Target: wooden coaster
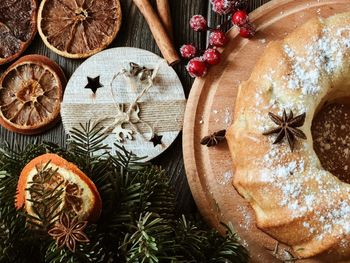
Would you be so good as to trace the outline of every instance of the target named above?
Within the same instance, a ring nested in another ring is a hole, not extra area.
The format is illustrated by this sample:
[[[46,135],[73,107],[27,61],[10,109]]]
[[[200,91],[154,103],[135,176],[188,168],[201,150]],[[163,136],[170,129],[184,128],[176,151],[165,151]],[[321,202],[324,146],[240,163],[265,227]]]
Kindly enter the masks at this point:
[[[140,133],[136,132],[134,127],[128,124],[122,126],[128,130],[132,130],[132,140],[125,139],[119,144],[124,146],[138,156],[148,156],[145,160],[149,160],[159,155],[169,147],[182,129],[186,101],[182,85],[175,71],[160,57],[148,51],[129,47],[109,49],[99,53],[86,60],[73,74],[67,85],[63,99],[61,112],[62,120],[65,130],[68,134],[74,127],[79,129],[80,123],[84,124],[90,121],[99,123],[104,127],[110,126],[114,122],[118,112],[118,105],[124,105],[124,113],[143,89],[139,84],[135,90],[131,89],[126,79],[122,76],[118,76],[113,82],[112,87],[110,85],[115,75],[123,69],[129,69],[129,63],[133,62],[145,67],[154,69],[159,66],[158,72],[154,80],[154,85],[141,99],[139,103],[139,117],[144,123],[135,124]],[[118,143],[116,134],[109,132],[105,141],[111,148],[112,153],[116,150],[114,143]],[[152,133],[148,126],[151,126],[156,135],[161,137],[161,144],[154,145],[150,140]],[[91,86],[96,83],[96,87],[89,89],[89,77]]]

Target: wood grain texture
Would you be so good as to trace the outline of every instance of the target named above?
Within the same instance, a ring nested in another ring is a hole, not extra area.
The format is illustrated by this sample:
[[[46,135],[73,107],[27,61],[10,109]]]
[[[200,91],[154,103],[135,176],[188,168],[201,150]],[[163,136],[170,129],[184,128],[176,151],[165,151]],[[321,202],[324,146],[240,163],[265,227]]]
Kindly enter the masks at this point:
[[[104,141],[110,148],[113,153],[117,150],[116,141],[124,139],[123,146],[138,156],[146,156],[145,161],[151,160],[165,151],[174,141],[182,129],[186,102],[182,85],[175,71],[167,63],[164,59],[146,50],[129,47],[121,47],[105,50],[91,57],[82,63],[72,75],[67,85],[61,107],[61,115],[63,125],[67,134],[74,128],[79,128],[81,123],[97,122],[104,127],[107,137]],[[141,83],[132,78],[127,80],[123,75],[115,76],[124,70],[128,70],[131,62],[156,70],[156,75],[152,85]],[[87,82],[87,77],[98,77],[103,88],[97,90],[95,95],[90,89],[84,89]],[[140,94],[141,90],[150,87],[137,102],[137,110],[131,110],[129,121],[126,117],[130,107],[136,102],[135,98]],[[154,133],[162,137],[160,145],[154,146],[151,140]],[[129,135],[133,140],[128,139]]]
[[[176,51],[172,40],[169,33],[164,26],[159,16],[148,0],[133,0],[136,6],[137,6],[147,22],[155,40],[164,58],[168,61],[169,65],[175,65],[180,62],[180,58],[177,51]]]
[[[350,10],[349,0],[274,0],[253,12],[251,18],[258,28],[256,36],[249,41],[238,36],[238,30],[234,28],[228,32],[229,41],[222,54],[222,62],[217,66],[210,69],[206,77],[195,81],[188,100],[184,123],[184,154],[186,170],[191,189],[199,209],[207,221],[218,229],[222,228],[219,222],[232,222],[237,232],[251,252],[252,262],[280,262],[270,252],[274,247],[277,241],[256,227],[255,215],[250,205],[235,189],[232,185],[232,179],[235,172],[228,147],[225,143],[212,148],[203,147],[200,143],[201,138],[216,131],[226,128],[231,125],[235,101],[240,83],[248,79],[253,68],[263,52],[267,44],[271,41],[283,38],[308,20],[317,16],[328,17],[337,13],[345,12]],[[301,261],[305,262],[332,262],[324,258],[315,258]],[[280,253],[285,249],[291,251],[290,248],[280,245]]]
[[[220,20],[210,10],[208,0],[169,0],[174,31],[174,43],[177,50],[183,43],[192,43],[203,49],[206,45],[206,36],[192,31],[188,25],[189,20],[194,14],[210,15],[209,20],[210,25]],[[115,47],[128,46],[146,49],[159,55],[161,54],[144,19],[135,6],[132,4],[132,0],[121,0],[123,20],[121,29],[111,47]],[[178,207],[180,212],[190,212],[196,209],[190,192],[185,174],[182,153],[182,136],[181,133],[174,144],[164,153],[152,162],[161,166],[168,172],[169,177],[177,192],[177,196],[179,203]],[[7,142],[11,145],[17,144],[22,147],[35,140],[42,141],[51,141],[65,146],[66,136],[61,123],[54,128],[42,135],[33,137],[20,135],[12,133],[0,127],[0,139]],[[25,53],[26,54],[31,54],[35,53],[45,55],[57,62],[64,70],[68,79],[77,67],[81,64],[83,60],[74,60],[61,57],[49,50],[43,43],[38,34]],[[186,72],[183,65],[179,65],[175,67],[184,87],[186,96],[188,96],[193,81]],[[270,0],[249,0],[249,9],[252,10]],[[7,68],[8,64],[0,67],[0,72]],[[155,1],[152,1],[153,6],[155,7]]]
[[[172,20],[171,16],[169,3],[168,0],[158,0],[156,1],[157,5],[158,14],[169,36],[173,41],[173,29]]]

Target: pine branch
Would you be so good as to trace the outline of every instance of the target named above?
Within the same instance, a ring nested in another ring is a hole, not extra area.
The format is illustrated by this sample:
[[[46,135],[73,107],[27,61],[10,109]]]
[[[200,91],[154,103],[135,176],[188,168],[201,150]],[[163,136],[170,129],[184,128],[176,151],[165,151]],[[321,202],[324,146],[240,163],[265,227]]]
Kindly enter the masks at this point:
[[[231,223],[227,225],[226,224],[222,224],[226,229],[226,236],[224,237],[218,234],[217,231],[213,230],[209,233],[208,240],[208,246],[206,250],[209,261],[207,262],[238,263],[242,263],[247,262],[249,258],[247,250],[241,245]]]
[[[82,243],[78,244],[76,253],[73,253],[67,249],[63,248],[62,249],[58,248],[55,241],[51,241],[45,252],[45,263],[59,263],[63,262],[76,263],[95,263],[110,262],[112,256],[108,254],[105,248],[105,244],[106,242],[105,238],[102,234],[98,234],[96,225],[91,225],[86,229],[86,233],[90,238],[91,243]]]
[[[111,156],[114,162],[117,167],[121,167],[129,171],[138,171],[145,167],[149,165],[149,163],[146,163],[142,161],[146,158],[144,157],[138,157],[134,154],[131,152],[127,151],[125,147],[117,144],[114,144],[117,150],[116,149],[115,155]]]
[[[24,252],[30,249],[31,245],[30,243],[23,242],[23,238],[27,233],[28,231],[25,227],[25,217],[18,214],[14,204],[18,176],[13,176],[5,171],[1,171],[0,174],[0,234],[1,238],[0,242],[0,262],[26,262],[22,257]],[[17,245],[21,245],[21,249],[19,252]]]
[[[62,185],[64,181],[57,181],[57,173],[58,169],[54,170],[49,166],[51,162],[47,162],[43,167],[36,167],[37,173],[33,177],[33,181],[28,183],[28,188],[25,190],[30,192],[31,199],[27,199],[27,201],[32,203],[32,209],[35,215],[24,214],[27,218],[27,222],[40,229],[45,233],[50,229],[61,213],[63,201],[63,192]],[[47,186],[49,185],[53,185],[56,184],[52,189]]]
[[[131,235],[127,234],[125,237],[124,244],[119,248],[125,251],[128,251],[126,255],[127,259],[127,262],[147,262],[151,263],[168,261],[176,258],[169,256],[165,253],[169,248],[174,246],[174,241],[170,237],[173,233],[172,228],[166,223],[164,219],[158,217],[151,213],[146,213],[145,215],[141,215],[135,226],[131,228],[135,228],[135,232]]]
[[[15,197],[18,178],[18,176],[12,176],[8,173],[5,171],[1,171],[0,174],[0,220],[9,223],[15,218],[17,217],[16,209],[15,208],[14,203]]]
[[[107,135],[103,134],[102,131],[103,127],[98,128],[98,123],[94,124],[90,122],[84,125],[80,124],[80,129],[74,128],[70,133],[70,137],[68,141],[68,150],[71,154],[71,158],[68,159],[74,159],[76,164],[88,174],[91,174],[92,168],[96,161],[107,154],[107,150],[109,149],[108,145],[107,145],[102,142],[106,139]]]
[[[180,219],[175,222],[174,229],[175,238],[177,245],[177,254],[179,255],[177,259],[181,261],[188,261],[203,262],[207,261],[205,253],[203,253],[203,250],[207,241],[206,235],[206,231],[198,225],[193,222],[202,222],[199,220],[191,221],[186,218],[184,214]]]
[[[6,171],[10,174],[18,177],[22,169],[26,164],[34,158],[38,156],[47,152],[46,144],[38,144],[35,142],[26,146],[22,148],[18,145],[13,148],[12,149],[6,141],[0,148],[0,171]]]
[[[144,162],[124,148],[116,145],[117,150],[113,155],[106,153],[107,147],[103,142],[105,138],[98,126],[90,123],[72,131],[67,150],[51,143],[35,144],[26,147],[13,149],[6,147],[0,149],[0,171],[0,227],[0,258],[0,262],[39,262],[57,263],[62,262],[102,262],[238,262],[247,262],[248,257],[245,248],[241,246],[231,226],[227,226],[227,236],[220,236],[217,231],[209,229],[200,218],[178,217],[175,212],[175,192],[166,174],[160,169]],[[45,233],[55,220],[60,209],[62,196],[59,182],[52,190],[41,187],[55,177],[55,171],[45,166],[38,173],[36,180],[28,185],[35,214],[30,215],[16,211],[14,200],[19,175],[24,166],[32,159],[46,152],[53,152],[78,165],[91,179],[95,184],[103,201],[102,215],[96,225],[89,225],[86,230],[91,242],[78,244],[76,253],[58,248],[54,240]],[[28,221],[32,222],[32,226],[28,227]],[[26,255],[35,255],[30,258]],[[57,213],[49,213],[57,210]]]
[[[139,182],[142,186],[142,197],[139,209],[139,211],[148,211],[157,214],[163,218],[168,219],[174,218],[175,214],[175,204],[176,202],[175,191],[171,185],[169,179],[164,170],[162,170],[157,167],[153,166],[149,166],[140,171],[134,175],[132,181]]]

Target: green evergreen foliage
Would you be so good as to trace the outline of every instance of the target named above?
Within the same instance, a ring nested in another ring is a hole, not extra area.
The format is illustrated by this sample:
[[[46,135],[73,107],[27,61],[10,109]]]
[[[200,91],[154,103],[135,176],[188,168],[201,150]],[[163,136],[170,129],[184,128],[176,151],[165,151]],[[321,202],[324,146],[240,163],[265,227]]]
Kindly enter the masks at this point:
[[[231,225],[224,225],[227,231],[226,235],[222,236],[216,231],[209,228],[198,215],[177,215],[175,208],[176,202],[175,193],[165,172],[159,168],[146,163],[116,144],[118,151],[112,155],[108,153],[108,147],[103,144],[104,136],[98,127],[89,123],[73,131],[66,150],[52,143],[33,144],[21,149],[17,147],[12,149],[6,145],[0,149],[0,263],[14,262],[18,263],[37,262],[57,263],[114,262],[143,262],[147,263],[164,262],[248,262],[247,250],[241,245]],[[46,167],[38,172],[39,178],[33,185],[37,195],[41,196],[40,201],[34,201],[37,217],[31,216],[22,211],[17,211],[14,205],[18,178],[24,166],[32,159],[47,152],[56,153],[76,165],[89,176],[99,190],[103,203],[103,211],[97,224],[91,224],[84,230],[91,242],[78,244],[76,252],[58,248],[54,240],[46,232],[53,225],[58,215],[47,212],[56,210],[60,203],[61,192],[55,189],[50,192],[41,187],[55,173]]]

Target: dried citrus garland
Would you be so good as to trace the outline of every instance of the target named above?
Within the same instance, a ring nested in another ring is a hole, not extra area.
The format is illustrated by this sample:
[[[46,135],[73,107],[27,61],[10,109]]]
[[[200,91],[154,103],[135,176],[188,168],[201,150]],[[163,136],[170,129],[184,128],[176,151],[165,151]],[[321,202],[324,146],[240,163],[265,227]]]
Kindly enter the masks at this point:
[[[193,30],[197,32],[201,32],[210,31],[209,38],[209,46],[204,52],[200,52],[193,44],[184,44],[180,49],[181,56],[186,59],[190,59],[186,68],[191,77],[204,77],[207,73],[208,66],[215,65],[221,62],[221,54],[217,48],[224,47],[228,41],[224,29],[230,22],[239,28],[239,33],[242,37],[249,38],[255,35],[255,27],[250,23],[248,14],[246,13],[247,4],[246,0],[211,0],[212,10],[217,14],[225,16],[230,14],[224,23],[215,28],[209,27],[206,19],[201,15],[196,15],[191,18],[190,25]]]

